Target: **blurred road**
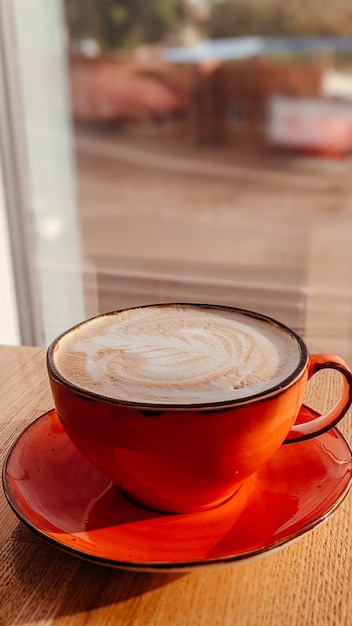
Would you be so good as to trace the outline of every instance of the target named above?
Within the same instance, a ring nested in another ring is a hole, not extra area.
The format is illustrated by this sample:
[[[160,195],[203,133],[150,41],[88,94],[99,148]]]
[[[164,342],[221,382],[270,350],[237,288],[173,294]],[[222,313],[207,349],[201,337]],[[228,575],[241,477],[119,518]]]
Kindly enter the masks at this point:
[[[170,139],[112,133],[79,131],[76,136],[79,183],[79,203],[84,255],[98,271],[100,308],[104,309],[165,299],[205,299],[231,304],[240,304],[278,316],[308,336],[319,351],[321,342],[339,348],[339,336],[351,335],[352,247],[351,160],[331,161],[279,155],[242,153],[238,150],[226,148],[201,148]]]

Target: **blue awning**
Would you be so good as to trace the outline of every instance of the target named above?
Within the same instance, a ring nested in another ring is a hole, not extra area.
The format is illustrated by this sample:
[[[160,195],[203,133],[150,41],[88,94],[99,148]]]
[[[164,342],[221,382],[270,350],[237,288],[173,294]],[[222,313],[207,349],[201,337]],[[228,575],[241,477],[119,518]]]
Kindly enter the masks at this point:
[[[244,38],[223,39],[215,40],[204,40],[192,46],[176,47],[163,48],[163,56],[165,60],[171,62],[198,63],[208,60],[227,60],[239,58],[246,58],[265,53],[265,43],[263,39],[258,37],[248,37]]]
[[[221,61],[235,59],[250,58],[259,55],[281,53],[296,54],[302,52],[310,52],[328,50],[339,52],[352,51],[352,37],[239,37],[226,39],[204,40],[196,44],[189,46],[163,48],[162,53],[165,60],[170,62],[191,63],[199,63],[210,60]]]

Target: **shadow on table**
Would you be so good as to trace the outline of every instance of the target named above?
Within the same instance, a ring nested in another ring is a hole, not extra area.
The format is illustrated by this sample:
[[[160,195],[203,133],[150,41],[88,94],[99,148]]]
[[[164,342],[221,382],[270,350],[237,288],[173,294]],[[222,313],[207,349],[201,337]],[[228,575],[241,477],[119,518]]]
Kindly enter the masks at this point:
[[[13,572],[6,572],[18,583],[6,589],[6,580],[3,589],[4,597],[0,599],[0,624],[19,624],[27,621],[32,623],[50,617],[57,617],[79,613],[122,602],[165,586],[180,578],[185,573],[149,573],[124,571],[101,566],[81,560],[63,552],[39,539],[29,530],[20,523],[14,531],[10,541],[3,547],[7,553],[0,558],[0,565],[4,558]],[[3,575],[7,577],[2,567]]]

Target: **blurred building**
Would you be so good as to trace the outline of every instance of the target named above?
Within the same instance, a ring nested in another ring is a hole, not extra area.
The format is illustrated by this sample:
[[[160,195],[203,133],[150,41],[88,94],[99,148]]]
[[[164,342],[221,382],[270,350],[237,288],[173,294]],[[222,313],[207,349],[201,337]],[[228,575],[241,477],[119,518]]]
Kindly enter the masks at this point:
[[[323,71],[322,67],[292,64],[274,64],[261,57],[249,60],[221,65],[209,74],[198,73],[196,90],[194,94],[195,102],[195,123],[197,127],[197,136],[201,142],[224,142],[259,147],[267,144],[266,122],[271,99],[278,94],[297,97],[318,97],[320,93]]]
[[[274,43],[253,37],[236,40],[204,41],[189,47],[162,49],[157,46],[144,47],[131,53],[123,52],[93,55],[71,54],[70,61],[71,106],[74,119],[87,122],[152,123],[155,134],[165,132],[165,125],[175,136],[175,126],[166,125],[172,120],[177,123],[177,137],[201,144],[225,144],[243,148],[264,149],[276,147],[327,154],[347,154],[351,149],[352,76],[342,74],[332,67],[326,46],[317,47],[316,40],[280,40],[275,43],[279,53],[290,53],[289,58],[275,57],[271,48]],[[295,56],[291,50],[301,51],[314,53],[307,61]]]

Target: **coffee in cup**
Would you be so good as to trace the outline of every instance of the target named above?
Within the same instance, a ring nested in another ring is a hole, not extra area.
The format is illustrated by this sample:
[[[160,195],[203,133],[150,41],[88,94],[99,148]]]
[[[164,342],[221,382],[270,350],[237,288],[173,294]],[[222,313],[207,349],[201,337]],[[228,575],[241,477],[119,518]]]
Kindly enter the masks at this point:
[[[75,331],[67,334],[62,338],[55,354],[55,364],[61,375],[69,382],[87,391],[119,400],[148,405],[171,404],[177,406],[226,402],[263,392],[290,376],[299,365],[301,353],[296,338],[276,324],[269,325],[259,318],[251,317],[238,311],[196,306],[173,305],[167,306],[144,307],[105,315],[79,326]]]
[[[192,512],[218,505],[236,493],[246,479],[268,460],[285,441],[313,436],[328,429],[342,417],[351,403],[351,373],[341,358],[331,355],[310,355],[304,342],[293,330],[266,316],[237,308],[194,304],[167,304],[139,307],[105,314],[86,321],[65,332],[53,342],[48,351],[48,369],[56,410],[66,432],[76,446],[132,499],[149,508],[170,512]],[[340,401],[328,414],[321,416],[302,405],[307,379],[321,367],[332,367],[342,372],[344,384]]]

